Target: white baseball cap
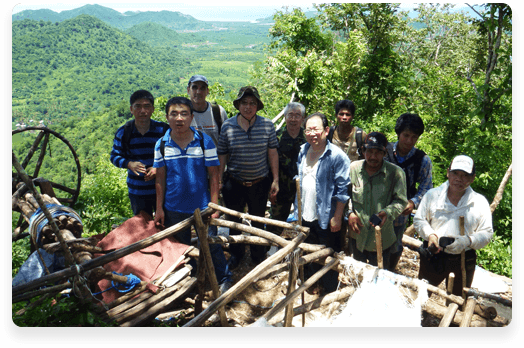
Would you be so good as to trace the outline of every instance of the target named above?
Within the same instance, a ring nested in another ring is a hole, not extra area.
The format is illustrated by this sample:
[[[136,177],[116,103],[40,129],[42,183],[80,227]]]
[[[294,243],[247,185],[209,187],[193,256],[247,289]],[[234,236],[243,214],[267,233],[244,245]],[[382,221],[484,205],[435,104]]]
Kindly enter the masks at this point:
[[[450,171],[459,170],[466,172],[468,174],[473,174],[474,172],[474,163],[473,159],[468,156],[464,155],[461,155],[457,156],[453,159],[450,167]]]

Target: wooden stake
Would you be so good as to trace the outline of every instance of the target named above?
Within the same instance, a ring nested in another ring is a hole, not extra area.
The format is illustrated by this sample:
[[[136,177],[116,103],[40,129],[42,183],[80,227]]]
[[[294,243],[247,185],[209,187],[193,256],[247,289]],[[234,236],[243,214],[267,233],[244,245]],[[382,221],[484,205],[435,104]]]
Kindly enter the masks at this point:
[[[448,277],[447,284],[447,290],[446,290],[448,294],[452,294],[453,290],[454,283],[455,279],[455,274],[452,272],[451,272]],[[446,306],[450,306],[448,305],[452,302],[448,299],[446,299]]]
[[[298,270],[298,259],[300,256],[300,249],[299,249],[294,251],[294,252],[290,254],[289,268],[289,272],[288,285],[286,294],[291,294],[295,290],[296,286],[296,282]],[[292,327],[293,311],[293,302],[291,302],[286,306],[285,310],[284,323],[284,327]]]
[[[382,245],[381,234],[381,230],[380,226],[375,226],[375,234],[376,244],[377,260],[378,268],[383,269],[383,264]]]
[[[215,299],[220,296],[219,286],[216,278],[215,269],[213,263],[211,254],[207,238],[208,236],[208,226],[204,225],[200,212],[198,207],[194,212],[196,228],[200,241],[200,247],[202,258],[204,259],[205,263],[206,270],[210,281],[213,293]],[[229,327],[228,322],[224,307],[218,309],[221,325],[224,327]]]
[[[465,251],[464,249],[461,253],[461,263],[462,283],[462,296],[464,300],[464,305],[463,310],[465,310],[466,299],[466,295],[464,290],[466,287],[466,274],[465,255]],[[460,216],[459,218],[460,234],[462,236],[466,235],[465,234],[464,216]]]
[[[469,297],[467,300],[464,312],[464,316],[461,322],[460,327],[469,327],[470,324],[472,319],[476,303],[476,301],[474,297]]]

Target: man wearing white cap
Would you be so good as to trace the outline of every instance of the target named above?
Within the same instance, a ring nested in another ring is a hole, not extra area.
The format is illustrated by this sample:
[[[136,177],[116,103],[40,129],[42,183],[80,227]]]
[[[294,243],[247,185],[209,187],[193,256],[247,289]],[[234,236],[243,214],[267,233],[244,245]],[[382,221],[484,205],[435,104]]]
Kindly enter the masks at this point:
[[[475,167],[474,162],[469,156],[461,155],[454,158],[447,172],[448,181],[436,188],[429,190],[423,198],[416,213],[414,220],[415,229],[424,240],[424,246],[436,251],[429,257],[421,257],[418,279],[426,279],[431,284],[437,286],[452,272],[456,275],[452,294],[462,296],[461,252],[465,251],[466,269],[466,286],[470,287],[473,280],[476,263],[476,250],[484,247],[489,243],[493,235],[492,219],[489,204],[484,196],[475,192],[470,186],[475,178]],[[459,216],[464,216],[464,235],[460,234]],[[447,237],[453,238],[451,244],[444,246]]]

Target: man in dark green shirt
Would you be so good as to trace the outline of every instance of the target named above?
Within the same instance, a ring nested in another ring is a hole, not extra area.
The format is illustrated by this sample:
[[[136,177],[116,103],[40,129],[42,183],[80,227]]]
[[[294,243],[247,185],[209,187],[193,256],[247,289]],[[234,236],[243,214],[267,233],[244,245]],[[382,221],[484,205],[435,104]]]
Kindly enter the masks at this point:
[[[300,150],[300,146],[306,142],[304,131],[302,125],[305,115],[305,108],[301,103],[291,102],[286,107],[284,111],[286,126],[277,131],[277,137],[279,144],[278,152],[279,158],[279,192],[276,197],[271,203],[271,216],[273,220],[286,221],[290,213],[290,209],[295,199],[296,193],[296,184],[294,178],[298,174],[297,165],[297,160]],[[281,233],[282,228],[272,227],[272,231]]]
[[[373,265],[377,266],[377,252],[374,226],[369,222],[371,215],[376,214],[381,220],[379,224],[381,231],[383,264],[384,268],[389,270],[390,250],[396,241],[396,237],[393,226],[393,222],[402,212],[407,203],[405,174],[401,168],[384,160],[386,153],[387,139],[381,132],[371,132],[364,141],[364,160],[355,161],[350,164],[350,176],[352,187],[351,201],[349,206],[348,225],[352,234],[353,252],[353,258],[359,261],[368,262]]]

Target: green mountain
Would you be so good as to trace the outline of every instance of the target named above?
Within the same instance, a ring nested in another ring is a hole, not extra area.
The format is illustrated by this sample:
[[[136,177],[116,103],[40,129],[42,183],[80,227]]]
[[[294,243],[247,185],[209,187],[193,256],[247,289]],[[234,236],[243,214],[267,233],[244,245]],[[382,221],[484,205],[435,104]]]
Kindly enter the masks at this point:
[[[201,43],[205,41],[198,33],[185,33],[181,34],[158,23],[144,22],[125,30],[125,33],[153,47],[163,47],[167,48],[172,47],[179,47],[179,45],[188,43],[195,44]]]
[[[76,9],[63,11],[59,13],[47,9],[37,10],[25,10],[11,16],[13,23],[21,20],[28,19],[40,21],[62,22],[76,17],[80,15],[87,15],[95,17],[112,26],[119,29],[124,30],[145,22],[150,22],[159,24],[174,30],[197,30],[206,29],[211,30],[217,28],[215,24],[197,20],[191,16],[183,14],[179,12],[166,11],[128,12],[124,14],[110,8],[94,4],[96,5],[86,5]]]
[[[35,119],[55,122],[73,115],[85,115],[127,99],[132,92],[138,89],[148,89],[156,96],[172,94],[181,78],[187,78],[189,68],[199,67],[183,58],[176,49],[156,48],[108,25],[99,19],[84,14],[72,19],[54,23],[28,20],[14,22],[12,28],[12,100],[13,110],[12,121],[27,123],[31,119]]]

